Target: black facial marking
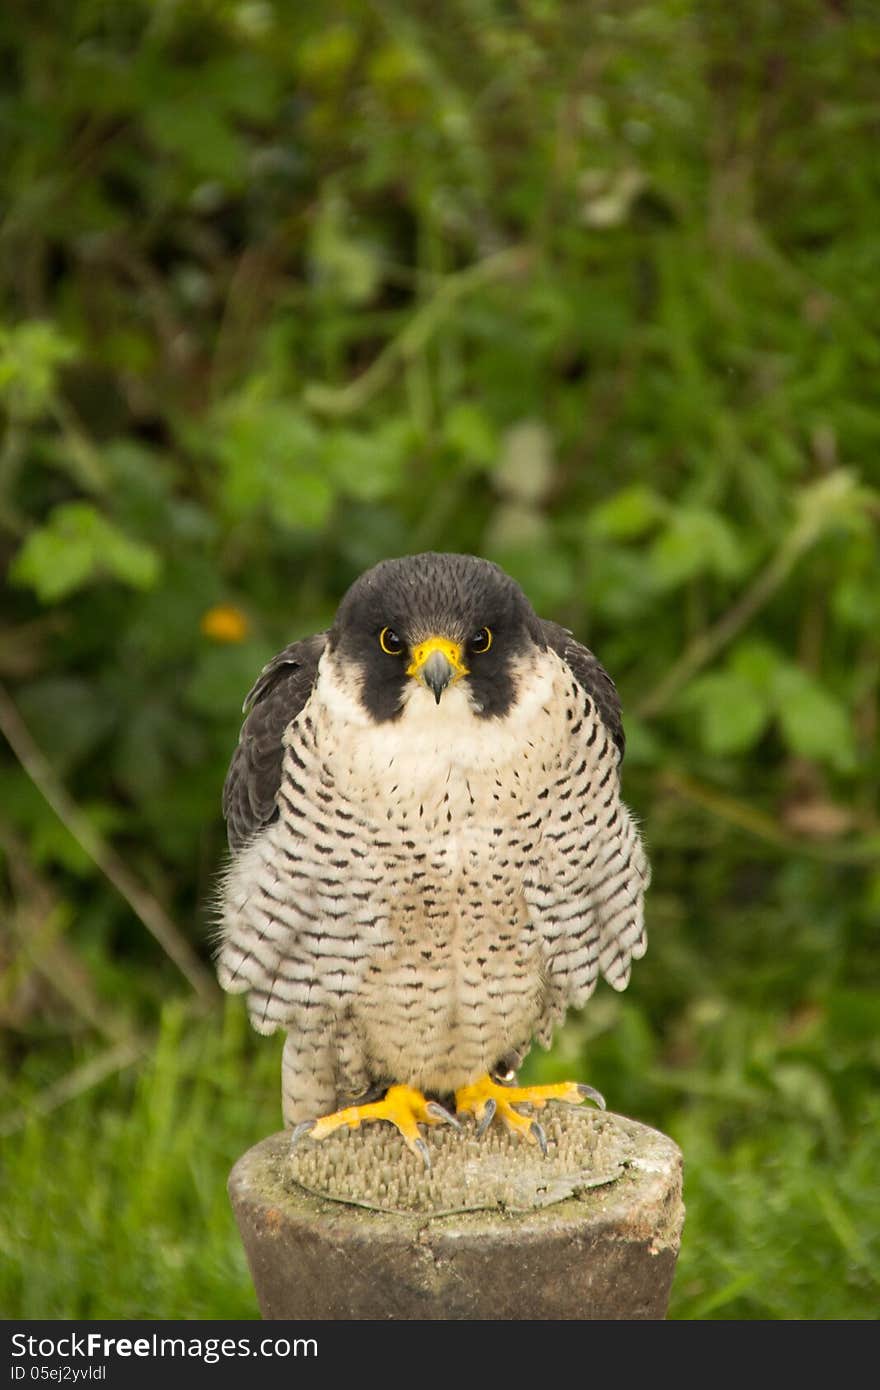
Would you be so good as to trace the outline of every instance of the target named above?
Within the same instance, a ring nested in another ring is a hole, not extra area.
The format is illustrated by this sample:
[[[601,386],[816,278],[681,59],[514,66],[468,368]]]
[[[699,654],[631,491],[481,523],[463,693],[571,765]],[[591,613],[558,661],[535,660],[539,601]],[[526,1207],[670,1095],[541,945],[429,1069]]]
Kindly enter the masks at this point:
[[[437,635],[462,644],[470,675],[464,677],[479,715],[486,718],[506,715],[516,696],[512,664],[515,657],[534,646],[545,648],[540,622],[519,586],[497,566],[480,558],[464,555],[428,553],[382,562],[361,576],[344,596],[327,644],[345,662],[354,662],[361,673],[361,701],[374,720],[381,722],[399,717],[407,684],[408,652],[427,637]],[[383,651],[379,636],[388,628],[405,643],[403,655],[395,657]],[[474,644],[474,638],[486,628],[492,636],[486,651],[484,639]]]

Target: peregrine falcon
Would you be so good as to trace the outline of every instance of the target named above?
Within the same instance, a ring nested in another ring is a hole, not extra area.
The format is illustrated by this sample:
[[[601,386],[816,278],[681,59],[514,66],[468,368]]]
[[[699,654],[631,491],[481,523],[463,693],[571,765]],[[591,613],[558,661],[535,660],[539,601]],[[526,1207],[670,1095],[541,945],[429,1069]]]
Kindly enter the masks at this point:
[[[361,576],[344,596],[331,629],[286,647],[265,667],[245,701],[246,717],[226,781],[223,803],[232,854],[220,891],[219,979],[225,990],[247,993],[251,1022],[260,1033],[286,1030],[281,1079],[285,1122],[313,1138],[376,1119],[390,1120],[426,1162],[429,1154],[418,1125],[457,1121],[441,1101],[476,1117],[481,1132],[495,1116],[526,1138],[545,1146],[541,1126],[518,1106],[601,1098],[592,1088],[574,1083],[518,1088],[514,1075],[534,1037],[548,1047],[555,1024],[591,996],[600,973],[618,991],[628,984],[631,961],[644,955],[643,899],[650,871],[635,823],[620,797],[619,770],[625,742],[616,687],[595,656],[556,623],[539,619],[519,586],[495,564],[467,555],[430,553],[382,562]]]

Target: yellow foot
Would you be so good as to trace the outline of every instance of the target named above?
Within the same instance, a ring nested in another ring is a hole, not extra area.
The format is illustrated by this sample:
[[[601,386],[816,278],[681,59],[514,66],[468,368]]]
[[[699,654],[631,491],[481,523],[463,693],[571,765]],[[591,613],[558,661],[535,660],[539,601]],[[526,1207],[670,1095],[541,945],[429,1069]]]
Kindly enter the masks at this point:
[[[431,1166],[428,1148],[418,1128],[419,1123],[431,1126],[448,1123],[459,1129],[458,1121],[437,1102],[429,1101],[417,1090],[405,1085],[391,1086],[382,1101],[348,1107],[317,1119],[301,1122],[293,1131],[291,1143],[292,1148],[306,1134],[317,1141],[341,1128],[358,1129],[364,1122],[384,1120],[394,1125],[403,1136],[408,1147],[421,1157],[427,1168]]]
[[[455,1094],[457,1115],[472,1113],[477,1121],[477,1134],[482,1135],[496,1116],[502,1119],[509,1129],[531,1142],[537,1142],[543,1153],[547,1154],[547,1140],[542,1126],[530,1116],[521,1114],[514,1106],[525,1103],[541,1110],[550,1099],[577,1105],[585,1099],[592,1099],[601,1110],[605,1108],[604,1098],[591,1087],[578,1083],[570,1082],[528,1087],[519,1087],[499,1084],[486,1075],[470,1085],[458,1089]]]

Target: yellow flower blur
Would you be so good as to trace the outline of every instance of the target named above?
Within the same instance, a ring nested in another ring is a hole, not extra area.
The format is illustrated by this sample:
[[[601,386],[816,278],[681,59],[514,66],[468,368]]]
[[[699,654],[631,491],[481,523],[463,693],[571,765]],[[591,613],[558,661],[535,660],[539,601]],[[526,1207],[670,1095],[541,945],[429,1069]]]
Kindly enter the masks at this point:
[[[247,636],[249,624],[244,614],[234,606],[220,604],[209,609],[202,615],[200,626],[202,634],[214,641],[222,643],[233,643],[240,642]]]

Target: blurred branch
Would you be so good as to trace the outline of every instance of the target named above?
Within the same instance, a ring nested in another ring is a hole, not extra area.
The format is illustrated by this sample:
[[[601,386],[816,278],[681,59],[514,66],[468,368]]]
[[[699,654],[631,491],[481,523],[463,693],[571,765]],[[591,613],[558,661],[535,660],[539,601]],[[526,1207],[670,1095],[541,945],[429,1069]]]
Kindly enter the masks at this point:
[[[749,587],[732,606],[717,622],[695,637],[658,685],[635,708],[640,718],[649,719],[660,713],[670,700],[701,668],[709,663],[752,619],[784,583],[801,552],[801,547],[795,548],[785,542]]]
[[[50,611],[26,622],[0,624],[0,678],[21,679],[32,676],[46,665],[45,644],[65,627],[59,611]]]
[[[78,480],[85,489],[95,492],[104,492],[108,484],[106,469],[99,450],[90,438],[72,406],[59,393],[51,403],[51,412],[63,436],[67,461]]]
[[[304,402],[308,407],[322,414],[334,416],[350,415],[362,409],[372,397],[388,385],[397,371],[419,353],[461,300],[483,286],[497,280],[524,273],[533,258],[529,247],[515,246],[494,254],[444,279],[428,301],[418,309],[398,335],[390,341],[365,371],[353,381],[337,388],[314,382],[304,389]]]
[[[0,824],[0,845],[6,857],[13,891],[20,900],[9,913],[8,922],[11,935],[18,947],[19,957],[0,986],[0,999],[15,988],[17,975],[28,969],[34,972],[88,1024],[110,1041],[131,1040],[131,1030],[125,1020],[111,1009],[105,1008],[94,986],[88,969],[63,938],[66,922],[65,905],[59,901],[49,885],[33,868],[29,862],[19,838]]]
[[[746,1107],[766,1106],[768,1101],[767,1093],[757,1086],[737,1077],[721,1077],[717,1073],[690,1068],[677,1068],[669,1066],[653,1065],[647,1072],[647,1080],[658,1087],[669,1088],[693,1096]]]
[[[31,1119],[44,1116],[97,1086],[112,1075],[140,1062],[156,1048],[157,1032],[153,1030],[147,1033],[132,1035],[73,1069],[28,1100],[27,1105],[0,1118],[0,1139],[22,1130]],[[202,1005],[196,999],[182,1005],[181,1017],[197,1017],[205,1013]]]
[[[283,262],[283,252],[279,243],[245,247],[230,275],[216,334],[210,373],[214,395],[220,395],[242,363],[253,358],[252,336],[263,321],[264,311],[277,293],[277,277]]]
[[[795,520],[767,565],[722,617],[693,640],[659,683],[635,708],[639,718],[649,719],[658,714],[690,679],[738,635],[784,584],[798,560],[819,538],[830,521],[850,521],[860,512],[871,512],[877,498],[858,485],[856,478],[846,470],[839,469],[800,492]]]
[[[196,349],[195,342],[187,324],[178,312],[167,279],[146,256],[142,255],[136,245],[127,237],[110,234],[104,238],[92,253],[94,259],[102,259],[122,272],[143,295],[143,301],[149,313],[167,363],[172,371],[179,372],[191,365]]]
[[[99,1084],[108,1077],[138,1062],[153,1044],[153,1040],[145,1037],[132,1039],[118,1044],[73,1070],[33,1098],[26,1108],[16,1111],[0,1120],[0,1138],[5,1138],[23,1129],[30,1119],[47,1114]]]
[[[659,787],[699,806],[716,817],[784,850],[833,863],[869,864],[877,861],[880,856],[880,835],[870,835],[842,844],[821,844],[787,834],[772,817],[765,814],[748,803],[712,788],[681,772],[666,770],[659,776]]]
[[[0,528],[16,537],[24,536],[27,529],[26,519],[11,500],[24,459],[26,435],[22,425],[14,419],[10,419],[7,424],[2,447],[0,447]]]
[[[24,770],[83,850],[129,905],[135,914],[186,978],[200,999],[210,1003],[216,996],[216,987],[210,974],[155,897],[132,875],[107,842],[61,785],[44,755],[32,738],[7,692],[0,685],[0,729]]]

